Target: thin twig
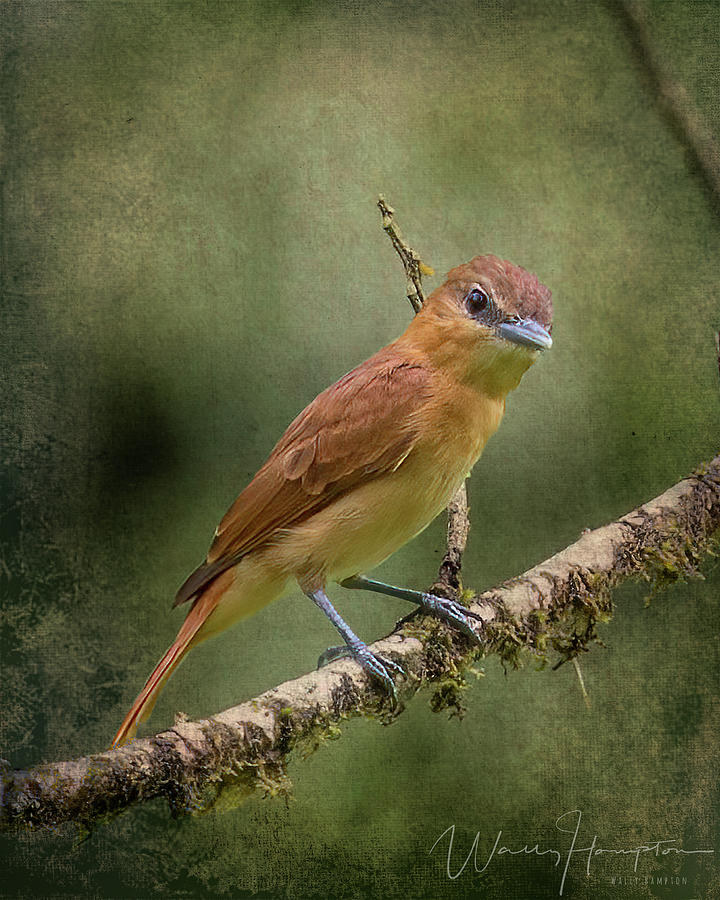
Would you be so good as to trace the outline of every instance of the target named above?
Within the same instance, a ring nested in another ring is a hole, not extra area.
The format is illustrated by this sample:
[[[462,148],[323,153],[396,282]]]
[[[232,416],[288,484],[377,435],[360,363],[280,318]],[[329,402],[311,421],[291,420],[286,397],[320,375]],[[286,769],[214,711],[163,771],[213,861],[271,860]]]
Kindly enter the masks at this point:
[[[462,587],[460,577],[462,562],[462,557],[466,547],[470,527],[469,512],[466,485],[464,481],[447,507],[448,520],[447,524],[446,551],[439,570],[438,578],[432,588],[434,593],[445,593],[444,588],[453,596],[457,596]]]
[[[380,194],[377,204],[382,216],[382,227],[388,235],[403,264],[407,279],[407,296],[416,314],[421,309],[425,298],[422,286],[422,275],[434,275],[434,270],[423,262],[417,253],[405,241],[394,219],[394,209],[387,204],[384,197]]]

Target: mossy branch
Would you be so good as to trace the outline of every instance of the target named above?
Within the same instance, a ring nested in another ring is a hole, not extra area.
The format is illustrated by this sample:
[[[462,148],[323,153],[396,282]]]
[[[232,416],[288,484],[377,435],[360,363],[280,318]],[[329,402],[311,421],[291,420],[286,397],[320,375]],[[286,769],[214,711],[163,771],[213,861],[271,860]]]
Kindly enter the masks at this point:
[[[506,663],[517,666],[523,653],[542,658],[553,648],[569,659],[586,650],[595,638],[596,623],[609,620],[612,612],[611,589],[629,578],[642,578],[659,587],[696,573],[701,557],[711,551],[720,523],[720,455],[652,501],[611,524],[583,534],[577,542],[522,575],[478,596],[462,594],[486,622],[480,649],[436,620],[415,619],[372,646],[397,661],[408,675],[397,684],[401,705],[394,713],[357,664],[344,660],[283,684],[247,702],[199,722],[178,721],[172,729],[116,750],[65,762],[42,765],[28,771],[5,769],[2,773],[3,792],[0,807],[0,830],[54,826],[70,821],[85,828],[140,801],[165,796],[175,815],[235,804],[257,788],[271,794],[288,790],[286,766],[292,755],[312,753],[325,740],[339,736],[342,721],[362,715],[390,723],[422,686],[434,684],[433,708],[461,708],[460,697],[464,671],[481,655],[498,654]]]

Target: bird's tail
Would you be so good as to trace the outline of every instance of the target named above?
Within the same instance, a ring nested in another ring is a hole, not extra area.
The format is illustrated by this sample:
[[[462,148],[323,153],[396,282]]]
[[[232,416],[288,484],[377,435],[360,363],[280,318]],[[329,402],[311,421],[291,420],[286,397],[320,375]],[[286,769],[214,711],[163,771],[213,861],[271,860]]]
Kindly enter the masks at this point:
[[[232,582],[232,573],[228,570],[214,580],[196,599],[183,624],[175,640],[155,668],[122,723],[109,749],[115,749],[134,737],[139,723],[145,721],[150,714],[163,687],[190,648],[198,642],[200,630],[215,609],[222,595]]]

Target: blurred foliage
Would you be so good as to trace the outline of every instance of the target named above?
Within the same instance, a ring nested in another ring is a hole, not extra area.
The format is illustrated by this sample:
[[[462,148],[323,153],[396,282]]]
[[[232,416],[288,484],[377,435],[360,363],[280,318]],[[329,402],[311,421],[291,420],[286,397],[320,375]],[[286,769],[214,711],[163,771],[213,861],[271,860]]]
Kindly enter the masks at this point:
[[[480,252],[496,252],[536,272],[555,292],[555,346],[525,378],[470,484],[473,525],[465,581],[477,589],[511,576],[668,486],[718,449],[719,398],[712,329],[718,327],[718,224],[704,184],[662,116],[613,3],[541,2],[110,2],[5,3],[2,86],[5,126],[3,180],[2,720],[0,754],[23,766],[93,751],[106,744],[155,661],[173,638],[183,613],[169,611],[174,590],[205,553],[216,522],[293,416],[323,387],[402,331],[410,316],[399,265],[380,226],[374,198],[384,191],[413,246],[440,273]],[[1,896],[466,897],[557,897],[559,874],[543,856],[497,860],[485,875],[448,880],[432,842],[454,821],[466,853],[477,830],[486,853],[500,828],[508,846],[557,845],[556,817],[577,808],[605,847],[675,836],[687,846],[713,846],[720,822],[716,765],[718,648],[713,636],[719,581],[716,567],[706,581],[676,586],[644,611],[640,587],[621,591],[616,618],[601,631],[609,646],[582,660],[593,708],[586,712],[572,668],[505,675],[494,661],[467,693],[468,713],[462,723],[435,716],[419,699],[390,730],[362,721],[292,771],[297,791],[289,806],[256,798],[235,812],[175,823],[159,805],[131,811],[75,848],[70,832],[5,839]],[[167,726],[176,710],[206,715],[311,668],[332,630],[301,596],[292,596],[191,654],[159,702],[149,726]],[[718,8],[716,3],[647,3],[651,35],[711,126],[717,126]],[[717,867],[695,857],[642,859],[641,874],[683,875],[688,887],[624,886],[623,897],[712,896]],[[430,584],[443,548],[440,521],[382,567],[384,578],[411,585]],[[405,607],[394,600],[336,593],[352,626],[368,639],[384,634]],[[602,860],[588,879],[573,866],[565,897],[618,897],[609,875],[632,874],[629,863]]]

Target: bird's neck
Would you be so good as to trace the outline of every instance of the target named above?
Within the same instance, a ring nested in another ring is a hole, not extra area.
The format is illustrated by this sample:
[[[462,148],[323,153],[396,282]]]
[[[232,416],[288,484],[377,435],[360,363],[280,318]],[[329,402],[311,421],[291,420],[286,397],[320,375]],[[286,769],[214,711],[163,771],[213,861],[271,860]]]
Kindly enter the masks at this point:
[[[416,316],[401,337],[395,342],[398,348],[414,357],[423,359],[425,364],[458,384],[469,387],[493,400],[504,400],[507,394],[518,386],[523,375],[533,363],[538,354],[521,347],[508,347],[506,342],[478,339],[477,335],[471,330],[457,326],[455,320],[421,314]]]

